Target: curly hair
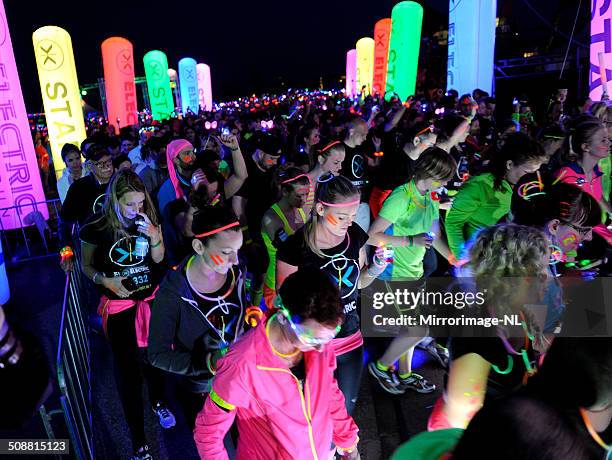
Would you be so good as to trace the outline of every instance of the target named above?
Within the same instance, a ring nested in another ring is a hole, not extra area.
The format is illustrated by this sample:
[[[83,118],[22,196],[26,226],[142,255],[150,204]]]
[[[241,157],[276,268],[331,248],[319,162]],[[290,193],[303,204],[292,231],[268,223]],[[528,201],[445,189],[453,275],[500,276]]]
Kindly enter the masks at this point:
[[[301,269],[287,277],[280,288],[279,293],[284,305],[292,316],[296,316],[300,322],[310,319],[326,326],[335,327],[344,321],[344,312],[338,288],[328,275],[318,269],[310,268]]]
[[[538,277],[547,270],[547,265],[549,249],[549,242],[544,232],[536,228],[513,224],[500,224],[484,229],[479,232],[469,249],[469,268],[480,290],[486,289],[489,309],[498,315],[515,314],[513,306],[517,302],[515,298],[517,283],[524,283],[528,277]]]

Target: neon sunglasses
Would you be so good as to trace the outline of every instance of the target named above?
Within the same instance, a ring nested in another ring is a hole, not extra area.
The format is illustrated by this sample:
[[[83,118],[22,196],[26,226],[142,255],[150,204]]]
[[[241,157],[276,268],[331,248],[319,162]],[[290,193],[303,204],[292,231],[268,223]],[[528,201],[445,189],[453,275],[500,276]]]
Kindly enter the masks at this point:
[[[324,339],[313,337],[311,333],[304,330],[300,325],[295,323],[291,318],[291,314],[283,304],[280,295],[277,295],[274,301],[274,305],[285,317],[288,321],[291,328],[298,339],[302,344],[308,347],[316,347],[330,342],[339,332],[341,328],[341,325],[336,326],[333,337]]]

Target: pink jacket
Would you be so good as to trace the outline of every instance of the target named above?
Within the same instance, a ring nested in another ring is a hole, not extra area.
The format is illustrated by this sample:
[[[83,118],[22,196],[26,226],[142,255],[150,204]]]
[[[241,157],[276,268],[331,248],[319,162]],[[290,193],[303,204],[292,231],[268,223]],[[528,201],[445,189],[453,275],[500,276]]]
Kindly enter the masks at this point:
[[[358,428],[346,411],[344,398],[333,375],[336,365],[336,356],[331,347],[324,347],[322,352],[312,351],[304,354],[306,375],[304,389],[282,359],[273,353],[266,335],[266,322],[261,322],[257,328],[244,335],[219,362],[217,373],[212,382],[212,390],[196,420],[194,438],[201,458],[208,460],[227,460],[228,456],[223,445],[223,439],[236,417],[239,434],[236,460],[328,460],[332,452],[332,441],[337,447],[350,448],[358,442]]]

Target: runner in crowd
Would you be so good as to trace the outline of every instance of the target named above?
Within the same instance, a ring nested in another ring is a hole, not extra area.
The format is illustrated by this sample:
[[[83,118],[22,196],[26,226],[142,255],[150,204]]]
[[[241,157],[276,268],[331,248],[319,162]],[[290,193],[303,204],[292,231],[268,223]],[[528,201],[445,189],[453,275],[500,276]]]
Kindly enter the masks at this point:
[[[336,356],[332,342],[340,330],[345,315],[337,286],[324,272],[312,267],[289,275],[284,281],[275,300],[277,312],[243,337],[219,362],[212,389],[198,418],[194,434],[201,458],[210,459],[228,459],[222,441],[234,420],[238,420],[239,439],[236,458],[257,460],[331,458],[335,449],[343,458],[359,459],[357,427],[345,408],[344,399],[334,376]]]
[[[410,283],[412,288],[418,290],[423,283],[424,270],[423,265],[426,249],[433,246],[441,255],[452,263],[456,263],[442,234],[439,223],[439,204],[433,194],[453,177],[457,167],[455,160],[443,150],[436,147],[431,147],[423,152],[415,163],[412,174],[408,176],[409,181],[395,189],[385,201],[379,214],[370,229],[370,243],[382,246],[390,246],[394,248],[393,261],[380,276],[392,290],[394,282]],[[412,371],[412,357],[415,345],[428,334],[426,330],[420,332],[415,329],[394,339],[382,356],[368,365],[368,370],[386,392],[399,395],[409,389],[422,393],[429,393],[435,391],[435,385],[431,384],[422,376]],[[394,364],[399,359],[399,368],[395,369]],[[436,348],[433,342],[430,347]]]
[[[187,425],[193,429],[197,413],[202,409],[206,394],[210,392],[211,379],[215,373],[217,360],[226,352],[229,345],[237,340],[247,326],[244,320],[247,307],[245,292],[245,269],[239,263],[238,254],[243,242],[238,219],[228,207],[216,206],[201,210],[194,215],[192,226],[194,237],[192,241],[192,254],[166,276],[155,298],[151,316],[149,358],[153,365],[166,371],[180,376],[177,394]]]
[[[455,197],[446,218],[445,225],[449,246],[456,259],[461,259],[467,243],[475,234],[478,230],[495,224],[506,217],[509,211],[513,187],[524,174],[537,171],[545,158],[542,147],[523,133],[516,133],[508,136],[501,149],[491,160],[489,164],[489,171],[470,178],[461,188]]]
[[[264,214],[262,222],[262,237],[268,251],[269,263],[264,282],[264,297],[267,308],[272,309],[276,291],[276,254],[278,246],[305,224],[307,220],[306,214],[303,209],[310,189],[310,179],[301,169],[294,167],[280,168],[276,171],[275,183],[280,192],[281,198]]]
[[[495,328],[490,337],[453,337],[451,345],[451,361],[447,385],[444,394],[438,399],[428,422],[428,430],[448,428],[465,428],[473,416],[482,406],[486,397],[490,398],[508,394],[522,385],[536,370],[537,354],[546,350],[546,339],[534,313],[525,307],[542,300],[538,296],[549,275],[548,264],[550,255],[548,239],[542,230],[513,224],[501,224],[481,229],[469,251],[470,267],[478,292],[486,292],[486,308],[489,315],[498,318],[513,314],[520,315],[522,326],[500,326]]]
[[[164,257],[164,245],[156,211],[143,183],[132,170],[121,170],[110,182],[106,199],[101,210],[85,222],[80,232],[82,265],[83,272],[96,286],[101,295],[98,312],[102,319],[103,330],[108,340],[114,357],[116,378],[127,423],[130,430],[135,459],[150,459],[144,429],[144,408],[147,403],[142,398],[143,376],[148,386],[150,404],[163,428],[171,428],[176,424],[174,416],[166,406],[164,394],[164,374],[150,365],[146,358],[150,312],[150,303],[155,296],[163,272],[160,265]]]
[[[337,337],[331,344],[338,357],[338,367],[336,373],[338,384],[345,398],[349,415],[352,411],[357,399],[363,366],[363,339],[360,332],[359,305],[359,289],[368,286],[387,266],[387,259],[380,256],[380,249],[369,264],[365,248],[368,236],[355,221],[360,203],[360,192],[346,177],[329,175],[319,177],[314,203],[309,222],[279,246],[276,269],[277,289],[282,286],[286,277],[304,268],[312,267],[323,270],[339,287],[345,318]]]
[[[245,157],[248,177],[242,187],[233,198],[232,206],[242,223],[245,241],[244,252],[251,277],[250,297],[252,305],[259,305],[263,296],[263,280],[268,266],[267,253],[261,232],[261,224],[263,216],[276,199],[272,184],[273,175],[281,155],[281,145],[277,137],[260,131],[252,136],[250,142],[253,147],[253,155]]]
[[[69,188],[76,180],[81,179],[84,175],[84,171],[82,161],[81,152],[78,147],[72,144],[65,144],[62,148],[62,158],[66,166],[62,174],[62,176],[57,182],[57,187],[59,196],[62,203],[65,201]]]

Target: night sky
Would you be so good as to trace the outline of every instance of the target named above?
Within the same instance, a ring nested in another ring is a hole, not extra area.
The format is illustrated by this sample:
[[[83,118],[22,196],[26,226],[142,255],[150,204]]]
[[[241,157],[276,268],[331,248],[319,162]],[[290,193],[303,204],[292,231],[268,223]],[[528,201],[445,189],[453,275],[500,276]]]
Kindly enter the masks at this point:
[[[32,32],[41,26],[54,25],[64,28],[71,34],[80,85],[95,83],[102,74],[100,43],[112,35],[122,36],[133,42],[137,76],[144,76],[142,57],[150,49],[159,49],[167,53],[170,67],[175,68],[181,57],[192,57],[211,66],[214,99],[245,95],[280,86],[281,80],[288,87],[315,87],[323,75],[324,87],[332,87],[344,72],[346,50],[353,48],[357,38],[373,35],[374,22],[388,16],[397,0],[295,0],[237,1],[157,1],[109,0],[94,2],[4,0],[18,67],[28,111],[42,111],[42,106],[31,36]],[[425,9],[424,34],[431,34],[447,23],[448,0],[422,0]],[[91,105],[100,106],[96,95]],[[535,24],[540,31],[547,29],[540,24]]]

